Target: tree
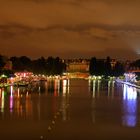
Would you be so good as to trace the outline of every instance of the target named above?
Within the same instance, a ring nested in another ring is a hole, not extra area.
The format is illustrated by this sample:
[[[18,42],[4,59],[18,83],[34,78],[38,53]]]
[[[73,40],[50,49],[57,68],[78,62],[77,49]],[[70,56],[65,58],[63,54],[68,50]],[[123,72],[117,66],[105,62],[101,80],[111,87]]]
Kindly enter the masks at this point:
[[[31,59],[25,56],[17,57],[13,56],[15,57],[11,57],[10,60],[12,61],[13,69],[13,70],[18,71],[25,71],[23,70],[31,71],[32,69],[32,63]]]
[[[112,74],[111,61],[111,60],[109,56],[106,58],[105,67],[105,76],[111,76]]]
[[[117,62],[114,68],[113,72],[114,76],[118,77],[119,76],[123,75],[125,71],[124,68],[124,67],[121,63]]]
[[[130,64],[132,65],[129,66],[134,67],[140,68],[140,59],[137,60]]]
[[[105,71],[104,66],[104,61],[102,60],[97,60],[96,57],[92,57],[94,58],[91,58],[89,66],[89,72],[92,76],[93,75],[97,76],[104,75],[105,72],[104,69]]]
[[[4,58],[1,54],[0,57],[0,68],[1,70],[4,66],[5,65]]]
[[[90,61],[89,68],[89,73],[92,75],[97,75],[97,61],[96,57],[92,57]]]

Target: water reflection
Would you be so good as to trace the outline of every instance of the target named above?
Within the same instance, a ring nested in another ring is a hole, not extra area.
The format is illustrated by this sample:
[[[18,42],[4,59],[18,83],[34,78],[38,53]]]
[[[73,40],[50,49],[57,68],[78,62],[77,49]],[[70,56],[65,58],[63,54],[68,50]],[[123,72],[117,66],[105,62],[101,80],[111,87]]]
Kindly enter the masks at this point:
[[[56,79],[52,79],[48,80],[47,88],[49,94],[50,93],[54,94],[55,97],[59,96],[59,95],[62,91],[63,83],[62,85],[62,80]]]
[[[4,112],[4,108],[5,102],[4,103],[5,99],[5,93],[3,88],[1,89],[0,90],[0,107],[2,114]]]
[[[9,113],[12,118],[13,118],[13,117],[18,119],[22,118],[21,119],[27,118],[25,119],[30,118],[32,118],[32,111],[33,107],[32,109],[31,93],[30,93],[28,88],[26,87],[17,87],[11,86],[6,88],[1,88],[0,91],[0,107],[1,113],[3,117],[3,119],[7,119],[9,115]]]
[[[108,81],[108,97],[112,97],[113,100],[114,97],[114,93],[115,85],[115,81]]]
[[[92,122],[94,124],[96,120],[95,113],[96,115],[96,109],[95,111],[96,103],[94,99],[93,99],[91,103],[91,110]]]
[[[10,96],[10,111],[12,114],[13,110],[13,86],[10,86],[10,93],[11,91]]]
[[[69,114],[68,110],[69,104],[69,95],[70,97],[69,92],[69,82],[71,81],[67,80],[63,80],[63,93],[61,106],[62,114],[62,120],[65,121],[69,119]]]
[[[100,123],[104,122],[113,124],[114,123],[118,124],[123,124],[124,126],[133,127],[138,124],[138,91],[134,88],[124,85],[122,91],[122,86],[118,86],[113,82],[107,81],[95,80],[89,81],[89,93],[88,90],[88,81],[83,80],[83,81],[63,79],[64,80],[57,79],[53,79],[46,82],[36,83],[30,87],[16,87],[12,86],[7,88],[0,88],[0,119],[4,119],[6,120],[10,119],[17,120],[35,120],[39,121],[50,120],[56,114],[61,110],[60,116],[62,121],[66,121],[70,119],[70,113],[73,113],[73,108],[77,108],[74,105],[76,98],[76,105],[81,106],[86,106],[88,111],[86,113],[92,117],[92,123]],[[70,103],[73,104],[69,110]],[[85,105],[83,101],[83,100],[85,98]],[[73,117],[74,120],[74,114],[71,114]],[[114,111],[115,108],[118,111]],[[83,91],[81,87],[84,89]],[[90,107],[90,111],[89,109],[89,105]],[[83,111],[82,109],[79,111]],[[115,113],[115,118],[114,116]],[[119,123],[118,122],[119,119]]]
[[[122,117],[123,121],[123,125],[126,126],[131,127],[135,127],[137,123],[137,92],[136,88],[125,85],[123,87],[123,119]]]
[[[59,79],[51,79],[49,80],[48,81],[47,88],[48,94],[51,94],[53,98],[52,99],[52,110],[53,114],[56,114],[58,110],[61,110],[62,116],[62,120],[65,121],[69,119],[68,109],[69,101],[69,97],[70,95],[69,90],[70,80],[66,79],[61,80]],[[57,106],[59,106],[58,103],[58,96],[60,100],[60,107]]]
[[[54,80],[49,80],[46,82],[34,83],[29,87],[20,87],[12,86],[5,88],[0,88],[0,119],[19,119],[24,120],[37,119],[37,120],[48,119],[46,118],[55,115],[60,109],[61,111],[62,120],[65,121],[69,119],[69,108],[68,110],[69,105],[70,89],[69,90],[70,82],[68,79],[58,80],[60,79],[52,79]]]
[[[115,85],[115,81],[109,81],[95,80],[89,80],[89,89],[91,93],[92,91],[92,98],[99,97],[100,97],[100,96],[102,92],[103,91],[107,91],[107,95],[110,99],[110,97],[114,98],[114,93]]]

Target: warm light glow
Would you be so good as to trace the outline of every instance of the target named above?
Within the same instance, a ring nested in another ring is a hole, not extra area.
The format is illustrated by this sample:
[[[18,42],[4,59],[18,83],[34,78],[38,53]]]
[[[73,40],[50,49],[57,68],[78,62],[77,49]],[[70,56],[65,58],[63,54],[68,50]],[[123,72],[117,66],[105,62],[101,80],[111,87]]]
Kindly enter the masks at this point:
[[[2,95],[2,89],[0,87],[0,99]]]
[[[67,91],[67,80],[63,80],[63,96],[65,96]]]
[[[2,78],[6,78],[7,76],[3,74],[1,76]]]
[[[20,91],[18,87],[18,98],[20,98]]]
[[[38,91],[39,89],[39,95],[41,91],[41,89],[40,85],[39,87]]]
[[[4,93],[5,95],[4,90],[5,89],[2,89],[2,93],[1,104],[1,112],[4,112],[4,104],[5,100]]]
[[[25,74],[24,72],[23,77],[26,77],[26,73]]]
[[[97,96],[99,97],[100,92],[100,88],[101,80],[98,80],[97,89]]]
[[[95,98],[95,80],[93,80],[93,92],[92,97]]]
[[[56,98],[57,94],[57,80],[54,80],[54,95]]]
[[[58,83],[58,94],[59,96],[60,88],[60,81],[59,79],[57,85]]]
[[[10,83],[13,84],[14,82],[14,78],[12,76],[10,79]]]
[[[70,92],[70,80],[68,78],[68,95]]]
[[[27,90],[26,97],[27,99],[29,96],[29,94]]]

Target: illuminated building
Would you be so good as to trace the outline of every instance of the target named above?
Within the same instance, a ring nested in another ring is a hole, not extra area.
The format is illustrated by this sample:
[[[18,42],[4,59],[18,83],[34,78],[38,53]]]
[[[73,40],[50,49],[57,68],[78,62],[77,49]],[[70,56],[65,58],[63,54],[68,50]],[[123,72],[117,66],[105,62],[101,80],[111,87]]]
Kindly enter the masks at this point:
[[[83,60],[79,61],[81,60],[77,61],[79,60],[74,60],[68,63],[67,64],[67,72],[88,72],[89,70],[89,62],[85,60]]]
[[[23,72],[16,72],[15,75],[21,77],[21,78],[25,77],[29,77],[33,75],[33,74],[34,73],[25,71]]]

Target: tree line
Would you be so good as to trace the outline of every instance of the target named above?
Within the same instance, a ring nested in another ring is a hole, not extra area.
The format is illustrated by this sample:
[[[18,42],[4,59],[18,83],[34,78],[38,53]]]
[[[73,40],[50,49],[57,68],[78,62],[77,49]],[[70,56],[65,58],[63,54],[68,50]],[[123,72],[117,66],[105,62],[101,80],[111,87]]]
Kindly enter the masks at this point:
[[[38,74],[53,75],[59,75],[63,74],[64,71],[65,73],[66,68],[66,64],[58,57],[55,58],[51,56],[46,59],[43,57],[37,58],[39,59],[32,60],[28,57],[27,56],[23,56],[19,57],[14,56],[9,59],[12,63],[12,69],[11,74],[12,72],[25,71],[30,71],[34,73],[34,74]],[[0,67],[1,65],[0,69],[2,74],[2,71],[7,71],[2,69],[5,64],[4,60],[2,60],[2,55],[0,58]]]
[[[100,60],[98,59],[97,61],[96,57],[92,57],[90,61],[89,68],[89,73],[92,75],[99,76],[103,75],[104,76],[113,76],[117,77],[123,75],[125,71],[124,66],[122,63],[118,62],[118,61],[113,64],[113,63],[110,57],[105,58],[107,59]]]
[[[122,75],[126,72],[130,70],[134,70],[139,69],[140,71],[140,59],[134,61],[130,63],[129,63],[128,67],[126,68],[127,65],[124,63],[118,62],[120,61],[116,61],[113,63],[111,58],[109,56],[105,59],[96,59],[96,57],[92,57],[90,60],[89,69],[89,73],[92,75],[98,76],[100,75],[109,76],[113,76],[117,77]]]
[[[4,73],[4,74],[8,75],[9,74],[13,74],[14,72],[23,71],[30,71],[34,73],[35,74],[55,75],[62,75],[66,70],[66,64],[63,60],[58,57],[55,57],[49,56],[47,59],[43,57],[37,58],[39,59],[31,60],[29,57],[25,56],[18,57],[14,56],[9,59],[12,63],[12,70],[9,70],[3,69],[5,64],[6,64],[7,59],[4,58],[4,56],[0,55],[0,74]],[[108,57],[105,59],[97,59],[96,57],[92,57],[90,60],[89,65],[89,71],[90,75],[93,75],[97,76],[101,75],[108,76],[115,76],[117,77],[124,74],[125,70],[125,66],[124,64],[119,62],[120,61],[114,61],[114,63],[110,57]],[[135,67],[139,69],[140,69],[140,58],[139,60],[133,61],[130,65],[129,67]]]
[[[140,59],[139,59],[135,61],[130,64],[130,66],[131,68],[140,69]]]
[[[12,62],[13,66],[13,70],[16,71],[22,71],[26,70],[27,71],[31,71],[36,74],[54,75],[60,75],[66,70],[66,66],[64,62],[62,62],[62,61],[59,57],[53,58],[55,57],[51,57],[51,56],[46,59],[43,57],[39,58],[35,60],[31,60],[31,59],[25,56],[20,56],[22,57],[11,57],[10,59]]]

